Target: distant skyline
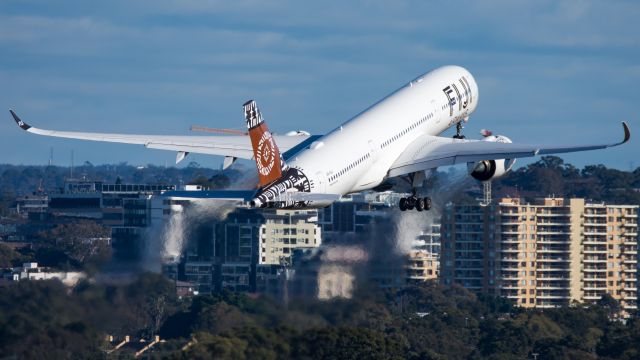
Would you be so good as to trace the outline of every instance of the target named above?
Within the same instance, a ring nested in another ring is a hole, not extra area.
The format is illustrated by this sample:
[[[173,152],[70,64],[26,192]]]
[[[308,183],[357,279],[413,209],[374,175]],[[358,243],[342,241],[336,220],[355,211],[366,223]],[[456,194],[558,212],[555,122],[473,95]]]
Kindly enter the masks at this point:
[[[624,170],[640,166],[640,125],[639,116],[640,84],[640,3],[633,1],[534,1],[444,2],[392,1],[345,2],[243,1],[113,1],[102,3],[75,1],[4,1],[0,3],[0,84],[0,99],[5,109],[0,119],[0,163],[23,164],[48,164],[50,148],[54,148],[54,165],[69,166],[72,148],[76,162],[174,165],[176,153],[145,149],[140,146],[98,143],[40,137],[17,129],[6,109],[11,107],[27,122],[39,127],[66,130],[161,134],[189,134],[190,125],[243,128],[242,105],[247,99],[256,99],[272,131],[280,133],[300,129],[319,134],[327,132],[418,75],[446,63],[467,67],[479,82],[480,102],[465,130],[467,136],[477,138],[484,127],[521,143],[571,143],[608,142],[623,138],[620,120],[628,121],[632,132],[631,143],[612,149],[561,156],[578,167],[599,163]],[[206,167],[218,167],[221,158],[195,154],[179,166],[195,161]]]

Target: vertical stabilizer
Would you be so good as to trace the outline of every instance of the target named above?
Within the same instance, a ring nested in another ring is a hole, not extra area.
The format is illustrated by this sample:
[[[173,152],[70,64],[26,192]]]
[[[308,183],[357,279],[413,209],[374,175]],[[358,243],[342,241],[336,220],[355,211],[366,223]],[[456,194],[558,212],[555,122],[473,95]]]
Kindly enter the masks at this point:
[[[244,112],[248,130],[252,145],[258,173],[260,187],[265,186],[280,178],[286,166],[271,133],[263,120],[261,113],[253,99],[244,104]]]

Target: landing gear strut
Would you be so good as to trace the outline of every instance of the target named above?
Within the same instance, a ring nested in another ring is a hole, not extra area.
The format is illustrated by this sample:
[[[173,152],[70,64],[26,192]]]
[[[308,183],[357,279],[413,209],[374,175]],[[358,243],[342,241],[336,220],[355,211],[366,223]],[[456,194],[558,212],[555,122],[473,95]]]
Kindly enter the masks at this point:
[[[399,207],[401,211],[411,210],[415,209],[419,212],[426,210],[431,210],[431,199],[428,197],[417,197],[415,194],[405,198],[401,198],[399,202]]]
[[[456,124],[456,133],[453,137],[453,138],[458,139],[464,139],[466,138],[462,133],[463,126],[461,121]]]

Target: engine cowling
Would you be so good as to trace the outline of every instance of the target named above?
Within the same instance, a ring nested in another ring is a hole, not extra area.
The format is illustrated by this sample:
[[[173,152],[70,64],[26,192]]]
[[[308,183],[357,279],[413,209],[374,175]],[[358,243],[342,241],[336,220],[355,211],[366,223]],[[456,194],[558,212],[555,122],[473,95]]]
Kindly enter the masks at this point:
[[[498,159],[494,160],[485,160],[467,163],[467,167],[470,175],[475,179],[481,181],[488,181],[503,176],[512,168],[516,161],[516,159]],[[499,135],[490,135],[485,137],[482,141],[500,142],[507,143],[513,142],[505,136]]]

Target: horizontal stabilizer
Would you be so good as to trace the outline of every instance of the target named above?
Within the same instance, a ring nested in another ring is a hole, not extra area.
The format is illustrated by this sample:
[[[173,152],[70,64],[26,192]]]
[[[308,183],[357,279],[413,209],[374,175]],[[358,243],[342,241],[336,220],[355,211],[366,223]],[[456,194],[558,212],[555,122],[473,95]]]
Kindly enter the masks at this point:
[[[317,193],[297,192],[286,192],[279,195],[273,202],[304,202],[308,201],[329,202],[333,202],[339,200],[342,196],[339,194]]]
[[[253,198],[256,192],[255,190],[205,190],[199,191],[168,191],[162,194],[163,196],[168,197],[187,200],[192,199],[208,199],[232,201],[247,202]]]

